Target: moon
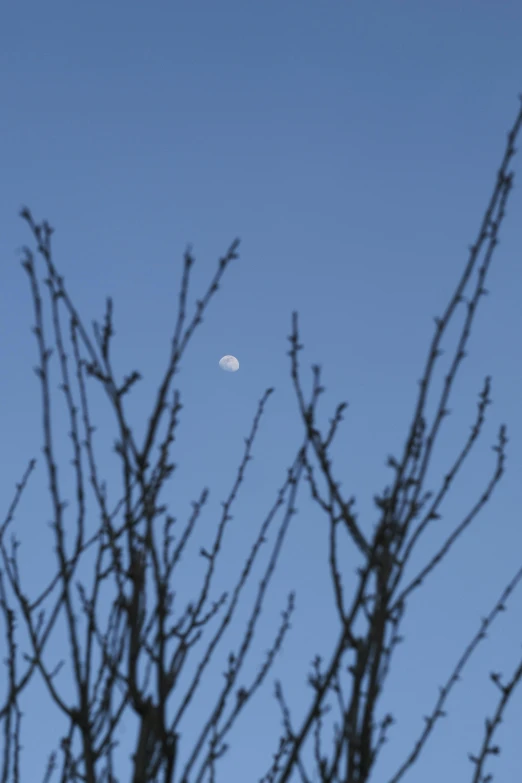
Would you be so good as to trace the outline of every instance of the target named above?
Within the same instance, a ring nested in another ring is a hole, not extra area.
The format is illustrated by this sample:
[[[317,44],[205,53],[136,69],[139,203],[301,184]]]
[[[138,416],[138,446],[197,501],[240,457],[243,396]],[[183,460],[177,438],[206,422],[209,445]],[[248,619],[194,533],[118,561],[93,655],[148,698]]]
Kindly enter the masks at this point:
[[[235,356],[229,355],[225,355],[220,359],[219,363],[219,367],[223,370],[229,372],[236,372],[239,368],[239,362]]]

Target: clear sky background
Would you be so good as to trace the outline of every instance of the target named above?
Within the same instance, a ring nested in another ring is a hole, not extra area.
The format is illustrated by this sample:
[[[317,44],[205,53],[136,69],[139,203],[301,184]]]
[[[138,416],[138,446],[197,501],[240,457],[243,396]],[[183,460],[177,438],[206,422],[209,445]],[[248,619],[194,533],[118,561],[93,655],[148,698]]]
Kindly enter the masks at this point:
[[[167,495],[173,513],[184,521],[204,485],[211,493],[197,543],[208,542],[233,479],[258,400],[267,386],[275,387],[226,541],[219,586],[231,584],[302,438],[289,372],[288,337],[292,310],[300,313],[304,377],[310,382],[309,364],[321,362],[326,388],[322,410],[325,422],[339,400],[350,402],[335,454],[336,471],[346,493],[356,495],[360,525],[368,532],[377,518],[372,499],[391,479],[385,457],[401,453],[435,316],[441,314],[465,261],[491,191],[522,88],[522,7],[519,2],[376,2],[140,2],[51,3],[5,3],[0,13],[0,351],[1,515],[5,513],[30,456],[38,456],[38,468],[15,518],[29,593],[42,586],[53,565],[47,480],[41,453],[41,415],[30,292],[17,250],[31,238],[17,211],[25,204],[55,227],[54,259],[86,324],[102,318],[107,294],[115,300],[115,368],[122,375],[137,367],[145,376],[126,405],[140,439],[168,353],[185,246],[191,242],[196,259],[191,302],[201,295],[221,255],[238,235],[241,250],[183,361],[177,381],[185,405],[173,458],[180,465]],[[429,534],[415,562],[417,568],[477,499],[494,466],[493,446],[501,422],[509,425],[507,472],[489,505],[421,591],[412,598],[380,715],[391,708],[397,720],[372,779],[386,782],[408,753],[453,666],[520,561],[522,488],[521,337],[522,157],[515,158],[517,180],[484,297],[429,480],[434,488],[470,430],[484,375],[493,375],[492,401],[484,431],[436,528]],[[247,674],[254,674],[273,636],[289,589],[298,591],[293,627],[264,692],[250,706],[221,765],[221,781],[257,781],[268,767],[280,732],[280,712],[272,694],[274,677],[282,678],[295,722],[311,693],[305,682],[315,653],[327,654],[337,632],[326,559],[326,523],[303,486],[278,572],[272,586]],[[471,780],[472,767],[466,755],[480,748],[485,718],[498,695],[488,676],[492,668],[508,675],[521,654],[522,596],[516,594],[449,700],[448,711],[409,780]],[[24,781],[38,781],[62,726],[40,685],[24,698]],[[500,781],[514,781],[521,770],[522,693],[516,694],[498,736],[503,752],[488,767]],[[110,486],[119,483],[112,420],[101,395],[93,398],[98,447]],[[187,743],[224,671],[226,656],[241,627],[234,627],[183,738]],[[201,566],[196,544],[186,560],[183,596],[197,585]],[[62,482],[74,508],[67,439],[61,436]],[[231,352],[242,365],[236,374],[220,372],[217,360]],[[118,738],[129,752],[134,739],[134,723],[128,720]],[[345,562],[348,585],[359,562],[352,551]],[[66,641],[61,637],[52,649],[57,660]],[[67,693],[67,672],[59,680]]]

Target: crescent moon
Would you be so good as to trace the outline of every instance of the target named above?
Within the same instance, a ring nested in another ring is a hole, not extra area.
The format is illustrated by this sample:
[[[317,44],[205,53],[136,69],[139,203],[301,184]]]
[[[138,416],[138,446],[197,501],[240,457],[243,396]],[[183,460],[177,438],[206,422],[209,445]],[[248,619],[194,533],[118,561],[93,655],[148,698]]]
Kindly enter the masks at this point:
[[[239,368],[239,362],[235,356],[229,355],[225,355],[220,359],[219,363],[219,367],[223,370],[229,372],[236,372]]]

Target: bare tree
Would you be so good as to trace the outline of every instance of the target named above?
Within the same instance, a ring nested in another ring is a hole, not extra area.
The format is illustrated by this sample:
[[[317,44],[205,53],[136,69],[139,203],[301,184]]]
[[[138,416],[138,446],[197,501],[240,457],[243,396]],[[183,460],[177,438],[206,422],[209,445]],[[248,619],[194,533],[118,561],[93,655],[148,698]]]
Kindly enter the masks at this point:
[[[425,582],[487,503],[505,468],[506,427],[502,424],[495,447],[496,462],[490,479],[467,514],[411,579],[405,573],[412,554],[428,527],[439,519],[441,508],[481,431],[490,399],[491,378],[486,376],[479,398],[477,413],[470,434],[436,490],[427,489],[426,477],[443,420],[449,414],[448,401],[465,353],[480,300],[487,292],[485,286],[513,182],[510,165],[522,121],[522,107],[511,130],[492,194],[465,267],[442,317],[435,318],[435,330],[428,353],[413,417],[400,459],[390,456],[387,463],[395,475],[392,484],[373,498],[381,516],[370,536],[365,534],[354,513],[355,497],[344,497],[330,457],[331,446],[347,403],[338,405],[326,433],[322,433],[317,422],[318,402],[323,389],[318,365],[313,366],[313,388],[308,402],[304,394],[299,365],[300,342],[297,316],[294,312],[290,341],[291,373],[309,448],[305,453],[305,473],[312,497],[326,517],[329,534],[329,565],[339,623],[337,642],[326,664],[316,657],[309,681],[314,693],[309,708],[295,726],[280,682],[275,692],[283,715],[284,732],[281,738],[281,751],[265,780],[285,783],[297,769],[301,781],[319,780],[323,783],[362,783],[369,780],[377,757],[395,719],[391,713],[378,717],[378,705],[398,642],[409,596]],[[418,758],[439,719],[444,715],[444,705],[461,672],[522,577],[522,566],[512,577],[464,651],[443,688],[410,754],[397,771],[387,773],[390,783],[398,783]],[[505,683],[498,672],[490,673],[499,690],[498,706],[492,719],[488,719],[480,751],[469,756],[474,765],[473,783],[492,779],[483,772],[487,757],[500,751],[492,742],[507,703],[522,678],[522,659]],[[442,340],[460,305],[465,308],[465,315],[432,418],[427,415],[427,397],[433,383]],[[342,585],[348,572],[339,555],[341,537],[347,537],[361,556],[356,590],[348,597]],[[311,734],[313,738],[314,774],[308,774],[301,756]],[[334,739],[323,731],[323,715],[335,708]]]
[[[177,316],[168,360],[141,446],[136,441],[124,407],[125,397],[141,379],[136,370],[118,381],[112,367],[113,309],[108,298],[103,325],[94,324],[94,341],[90,337],[55,266],[51,250],[51,226],[36,223],[28,209],[21,211],[36,243],[37,255],[25,247],[23,265],[29,280],[34,308],[43,419],[43,450],[53,512],[52,533],[57,561],[54,576],[38,595],[29,597],[22,582],[13,517],[36,463],[30,461],[0,528],[0,600],[6,650],[5,696],[0,706],[3,725],[2,782],[24,780],[21,754],[22,696],[35,676],[46,686],[50,704],[62,714],[68,728],[51,752],[42,780],[113,782],[121,780],[116,732],[125,714],[134,714],[138,729],[131,762],[133,783],[215,781],[230,733],[244,709],[263,685],[289,628],[295,596],[289,595],[279,624],[255,676],[244,681],[244,664],[252,652],[257,622],[293,516],[300,479],[306,478],[312,497],[324,513],[329,540],[329,564],[339,624],[337,641],[327,662],[315,657],[309,679],[311,695],[307,711],[295,720],[278,681],[275,694],[282,713],[283,732],[263,783],[281,783],[291,780],[355,783],[369,781],[379,752],[393,722],[393,715],[377,713],[410,595],[422,585],[487,502],[504,471],[506,428],[499,431],[493,475],[466,516],[413,579],[406,576],[406,567],[425,530],[439,518],[441,506],[480,433],[490,399],[490,378],[485,378],[472,431],[437,491],[426,490],[427,471],[484,288],[513,180],[510,163],[522,121],[522,108],[513,126],[489,204],[465,268],[443,316],[438,318],[403,455],[388,462],[394,473],[393,483],[374,499],[381,518],[372,532],[358,524],[353,499],[343,496],[330,454],[346,404],[338,405],[327,432],[322,434],[316,419],[321,388],[319,367],[314,367],[312,394],[307,402],[300,377],[298,320],[294,314],[290,345],[291,374],[304,427],[303,439],[229,592],[215,595],[216,566],[233,506],[241,488],[270,389],[261,397],[235,480],[222,509],[213,540],[199,551],[206,568],[197,594],[179,608],[178,569],[209,497],[204,488],[184,525],[178,523],[163,500],[164,488],[176,469],[171,457],[181,406],[180,394],[172,385],[181,360],[239,246],[233,241],[191,318],[187,301],[193,255],[185,253]],[[187,716],[236,617],[238,602],[258,562],[264,570],[238,644],[229,648],[222,686],[188,745],[183,730]],[[408,758],[388,779],[397,783],[417,760],[444,710],[446,699],[466,663],[522,577],[522,569],[514,575],[458,661]],[[121,487],[107,487],[98,466],[89,391],[91,383],[98,383],[110,404],[119,435],[114,448],[121,465]],[[55,351],[69,429],[76,500],[75,516],[67,515],[63,481],[58,467],[51,388],[51,354]],[[442,339],[459,305],[466,307],[465,318],[433,418],[427,417],[426,404]],[[487,725],[481,748],[473,756],[473,781],[485,781],[484,760],[499,749],[492,743],[503,712],[522,675],[522,662],[505,682],[495,671],[490,675],[500,690],[497,710]],[[341,535],[353,543],[360,557],[357,588],[350,597],[344,589],[346,567],[339,555]],[[65,660],[49,662],[46,648],[60,621],[66,623],[68,646]],[[43,260],[50,310],[51,338],[48,334],[35,258]],[[57,672],[66,664],[75,687],[72,698],[58,683]],[[20,622],[30,652],[20,655],[16,620]],[[323,727],[325,711],[336,711],[333,736]],[[97,511],[88,513],[88,496]],[[305,754],[310,748],[313,770]]]
[[[39,673],[48,690],[49,698],[68,721],[68,730],[49,759],[45,780],[59,767],[60,781],[115,781],[115,731],[126,710],[138,717],[139,729],[133,759],[133,781],[203,780],[214,775],[215,764],[226,748],[225,740],[243,709],[264,682],[289,626],[294,598],[289,594],[279,627],[255,678],[238,686],[267,591],[292,515],[304,455],[300,448],[278,493],[255,537],[248,558],[238,573],[230,594],[215,595],[213,578],[231,511],[243,481],[262,414],[272,390],[268,389],[260,400],[235,481],[225,502],[213,541],[199,552],[206,565],[199,593],[179,611],[173,600],[178,566],[209,496],[205,488],[193,504],[192,514],[181,529],[159,498],[175,467],[170,458],[181,406],[179,391],[172,389],[172,381],[186,348],[229,264],[237,257],[237,240],[229,247],[191,320],[187,315],[187,295],[193,256],[185,253],[177,317],[168,364],[159,388],[142,447],[137,445],[124,411],[124,397],[141,377],[135,370],[118,383],[111,367],[112,303],[109,298],[103,326],[94,325],[95,342],[91,341],[55,267],[51,256],[51,227],[46,223],[37,226],[27,208],[22,213],[34,236],[46,269],[54,344],[69,423],[75,480],[76,502],[74,541],[69,543],[72,520],[68,517],[55,454],[51,400],[50,348],[44,327],[43,304],[32,252],[26,248],[23,265],[29,277],[35,314],[35,332],[40,362],[36,370],[41,383],[45,458],[54,518],[52,526],[57,563],[56,574],[38,597],[28,597],[23,588],[17,556],[18,540],[13,534],[9,548],[6,537],[17,505],[36,461],[30,463],[0,531],[3,570],[0,574],[0,599],[7,631],[9,679],[6,698],[0,714],[6,724],[2,780],[20,780],[20,695],[33,674]],[[178,739],[196,691],[201,687],[216,649],[234,618],[239,600],[267,537],[275,532],[240,644],[229,652],[224,681],[181,768],[179,764]],[[90,378],[99,383],[109,400],[119,430],[115,450],[120,459],[123,485],[118,499],[112,506],[96,462],[94,434],[87,384]],[[69,665],[77,693],[69,702],[54,682],[63,662],[46,663],[45,647],[61,615],[65,617],[69,641]],[[15,641],[15,610],[22,617],[32,650],[21,667]],[[196,672],[180,694],[180,678],[190,658]],[[86,498],[89,488],[95,500],[98,521],[92,530],[93,514],[87,515]],[[90,584],[79,577],[80,561],[89,556]],[[67,323],[73,370],[69,366],[64,319]],[[176,709],[169,715],[168,700],[176,688]]]

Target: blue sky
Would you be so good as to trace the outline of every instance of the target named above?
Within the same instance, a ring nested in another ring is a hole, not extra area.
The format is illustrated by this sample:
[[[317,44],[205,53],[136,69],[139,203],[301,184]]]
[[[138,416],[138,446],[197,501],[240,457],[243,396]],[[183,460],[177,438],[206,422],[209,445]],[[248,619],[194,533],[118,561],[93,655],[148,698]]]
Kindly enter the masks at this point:
[[[180,467],[170,489],[172,510],[183,520],[204,485],[212,491],[200,534],[209,537],[233,478],[258,400],[267,387],[275,386],[223,554],[223,583],[238,568],[300,442],[301,432],[289,375],[288,342],[292,310],[299,310],[306,381],[310,363],[320,362],[324,375],[323,420],[343,398],[350,403],[334,455],[346,494],[355,494],[361,526],[369,531],[376,518],[372,497],[392,478],[384,460],[403,445],[435,316],[442,313],[478,228],[522,91],[521,6],[516,2],[262,2],[11,3],[2,9],[0,31],[0,254],[3,262],[0,295],[0,431],[2,435],[2,515],[30,456],[39,456],[38,469],[16,516],[27,583],[36,591],[52,565],[46,480],[41,452],[41,421],[31,300],[17,250],[31,238],[17,214],[23,204],[55,226],[54,259],[86,324],[102,318],[106,295],[114,298],[116,334],[113,350],[119,374],[138,368],[145,377],[128,401],[128,413],[140,438],[168,355],[184,251],[189,242],[196,258],[191,301],[201,296],[220,256],[238,235],[241,248],[189,349],[177,380],[184,406],[174,458]],[[490,504],[425,587],[412,599],[382,710],[392,707],[397,721],[374,775],[385,782],[410,750],[437,695],[462,650],[521,561],[522,375],[520,370],[522,206],[519,179],[512,194],[500,244],[452,404],[431,477],[434,486],[469,431],[484,375],[493,375],[492,399],[484,432],[439,522],[419,553],[419,565],[477,498],[493,467],[492,446],[501,422],[508,424],[508,469]],[[256,781],[267,767],[277,741],[280,717],[271,683],[281,677],[295,718],[310,693],[305,682],[313,655],[327,652],[336,632],[326,561],[326,523],[303,489],[278,573],[264,611],[250,672],[254,672],[274,632],[289,589],[298,591],[293,628],[264,693],[251,705],[222,764],[222,780]],[[520,654],[522,597],[516,595],[492,635],[479,649],[411,779],[472,779],[467,754],[480,747],[484,718],[497,699],[489,670],[511,671]],[[38,685],[25,705],[25,780],[38,780],[61,723],[49,717],[44,689]],[[499,780],[512,780],[521,763],[518,731],[522,718],[521,694],[517,694],[498,736],[503,752],[489,767]],[[100,394],[95,400],[100,458],[110,480],[119,481],[109,411]],[[230,352],[242,365],[236,374],[221,373],[217,360]],[[188,584],[196,584],[197,548],[186,565]],[[64,492],[67,487],[68,442],[62,438]],[[358,563],[354,552],[347,552],[346,583]],[[120,742],[131,744],[134,727],[129,721]],[[219,677],[229,648],[223,649],[215,671]]]

